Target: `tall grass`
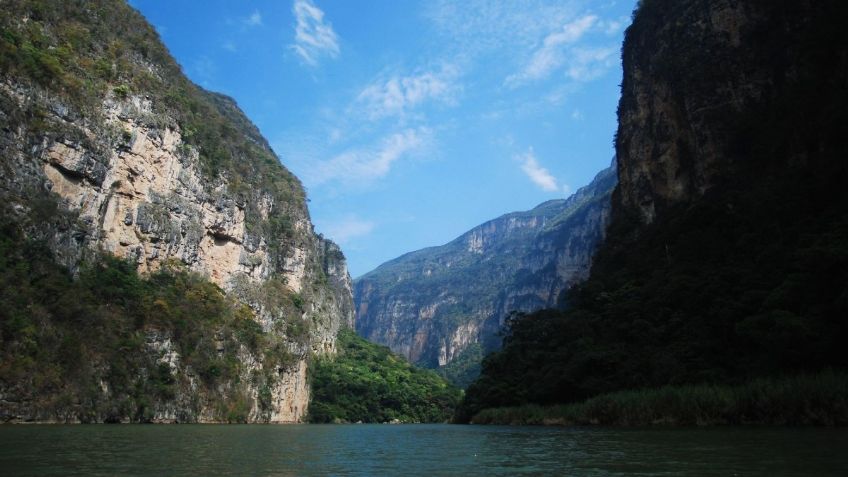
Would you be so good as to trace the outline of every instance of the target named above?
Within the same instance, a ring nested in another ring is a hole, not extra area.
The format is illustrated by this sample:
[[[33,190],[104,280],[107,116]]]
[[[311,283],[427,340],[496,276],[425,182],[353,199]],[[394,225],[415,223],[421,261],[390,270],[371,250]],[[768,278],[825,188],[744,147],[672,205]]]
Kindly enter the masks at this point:
[[[597,396],[581,403],[550,406],[526,405],[514,407],[484,409],[472,418],[473,424],[549,425],[676,426],[702,426],[756,424],[779,425],[848,426],[848,372],[825,371],[817,374],[780,378],[758,379],[739,386],[702,385],[670,386],[654,389],[623,391]]]

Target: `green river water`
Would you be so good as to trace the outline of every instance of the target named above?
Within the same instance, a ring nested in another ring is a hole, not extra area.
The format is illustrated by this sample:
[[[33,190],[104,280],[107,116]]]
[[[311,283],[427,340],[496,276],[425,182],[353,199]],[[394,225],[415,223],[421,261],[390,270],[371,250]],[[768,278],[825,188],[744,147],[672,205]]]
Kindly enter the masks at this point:
[[[552,428],[442,425],[9,425],[0,427],[0,476],[26,475],[267,475],[290,476],[315,475],[462,475],[559,475],[590,476],[637,475],[772,476],[848,476],[848,429],[731,428],[701,429],[658,429]]]

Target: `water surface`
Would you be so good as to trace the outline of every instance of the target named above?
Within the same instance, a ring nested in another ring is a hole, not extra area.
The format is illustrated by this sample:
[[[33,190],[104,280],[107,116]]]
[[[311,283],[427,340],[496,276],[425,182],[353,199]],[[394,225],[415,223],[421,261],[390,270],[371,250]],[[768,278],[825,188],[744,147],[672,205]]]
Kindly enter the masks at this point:
[[[421,425],[19,425],[0,427],[0,475],[270,475],[281,476],[322,475],[555,475],[598,476],[632,475],[777,476],[848,476],[848,430],[834,429],[741,428],[624,430],[620,429]]]

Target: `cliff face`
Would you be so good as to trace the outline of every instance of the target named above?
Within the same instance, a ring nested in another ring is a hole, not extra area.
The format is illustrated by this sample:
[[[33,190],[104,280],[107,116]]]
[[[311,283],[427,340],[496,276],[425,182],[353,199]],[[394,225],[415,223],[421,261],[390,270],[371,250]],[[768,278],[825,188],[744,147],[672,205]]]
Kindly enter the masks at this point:
[[[735,384],[761,378],[848,368],[844,345],[848,337],[848,188],[848,128],[848,29],[848,3],[835,1],[642,0],[626,33],[622,51],[624,72],[616,144],[619,184],[613,195],[610,223],[605,240],[598,248],[589,278],[569,293],[569,309],[532,313],[513,323],[501,351],[489,356],[478,380],[468,388],[459,418],[468,419],[482,408],[534,403],[548,404],[571,402],[614,391],[693,383]],[[766,415],[758,405],[752,421],[789,422],[790,409]],[[826,406],[840,407],[838,397],[824,398]]]
[[[528,311],[556,305],[563,291],[587,275],[595,244],[603,237],[609,210],[609,196],[616,179],[611,168],[600,173],[592,183],[567,199],[546,202],[529,211],[508,214],[474,228],[446,245],[416,251],[384,264],[355,281],[356,331],[371,341],[386,345],[414,362],[430,367],[446,366],[475,344],[489,349],[498,345],[497,334],[510,311]]]
[[[98,250],[132,261],[143,275],[174,264],[207,277],[229,295],[250,306],[263,332],[280,337],[295,360],[263,381],[251,378],[267,364],[261,353],[238,350],[243,395],[249,396],[248,421],[293,422],[303,418],[310,396],[305,372],[309,353],[334,353],[337,329],[353,321],[350,280],[339,247],[314,234],[299,181],[281,166],[270,147],[231,99],[201,90],[186,80],[142,16],[121,2],[103,1],[46,6],[36,2],[12,2],[3,17],[3,66],[0,82],[0,151],[3,160],[0,193],[5,218],[14,222],[29,239],[46,242],[56,261],[74,272]],[[201,403],[188,409],[183,405],[205,392],[189,379],[173,399],[158,406],[152,420],[221,420],[215,410]],[[173,376],[194,374],[171,345],[172,331],[148,329],[147,353],[171,364]],[[41,410],[18,404],[11,413],[19,419],[45,419]],[[0,391],[6,401],[15,401],[15,385],[0,382]],[[269,394],[262,399],[274,403],[259,409],[260,391]],[[308,330],[295,340],[290,329]],[[282,297],[297,306],[281,306]]]
[[[630,29],[623,50],[624,73],[617,140],[620,210],[637,215],[642,223],[649,223],[669,207],[697,199],[712,187],[729,183],[735,175],[761,174],[765,171],[750,168],[757,152],[750,149],[760,127],[778,121],[769,110],[779,103],[804,98],[808,105],[800,105],[786,120],[808,108],[809,102],[820,100],[823,107],[829,99],[820,96],[838,81],[841,66],[838,58],[830,67],[817,63],[839,36],[827,22],[826,11],[844,19],[844,8],[833,2],[794,1],[782,2],[715,0],[672,2],[644,0],[638,19]],[[798,136],[787,151],[774,151],[772,167],[788,160],[805,161],[803,146]],[[815,116],[806,118],[807,124],[795,130],[799,137]],[[818,43],[819,52],[810,49]],[[806,119],[798,117],[800,127]]]

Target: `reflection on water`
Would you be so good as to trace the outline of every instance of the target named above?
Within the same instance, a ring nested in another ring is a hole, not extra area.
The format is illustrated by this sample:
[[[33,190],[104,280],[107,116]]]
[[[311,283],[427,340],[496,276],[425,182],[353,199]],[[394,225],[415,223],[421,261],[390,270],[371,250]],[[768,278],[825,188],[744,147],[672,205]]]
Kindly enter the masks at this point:
[[[0,426],[0,474],[5,475],[297,475],[593,475],[741,475],[797,476],[848,475],[848,429],[784,429],[778,428],[630,430],[586,428],[567,429],[555,428],[457,426],[442,425],[232,425],[116,425],[34,426]]]

